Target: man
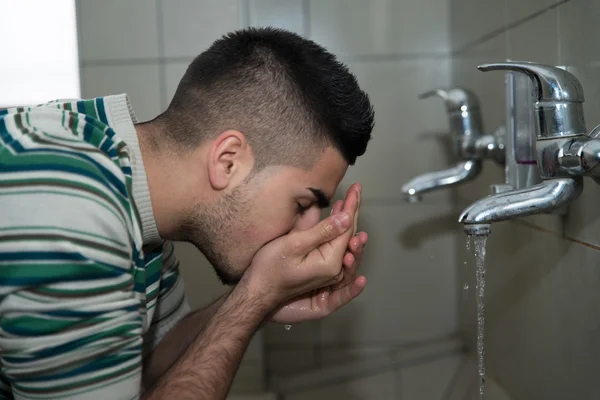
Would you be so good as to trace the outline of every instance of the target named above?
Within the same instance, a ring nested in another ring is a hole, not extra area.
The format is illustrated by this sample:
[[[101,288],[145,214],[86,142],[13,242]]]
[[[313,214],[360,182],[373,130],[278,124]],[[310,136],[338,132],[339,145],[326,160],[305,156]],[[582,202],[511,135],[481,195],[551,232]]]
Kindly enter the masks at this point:
[[[190,64],[167,110],[152,121],[138,124],[125,94],[74,102],[54,102],[38,107],[3,110],[0,118],[0,342],[2,368],[0,398],[71,399],[224,399],[240,360],[254,332],[267,320],[287,324],[325,317],[358,295],[367,282],[355,274],[367,237],[353,228],[360,200],[360,185],[351,186],[344,201],[333,204],[331,216],[319,222],[321,209],[327,206],[348,166],[364,153],[375,121],[371,104],[351,73],[330,54],[312,42],[285,31],[265,28],[241,30],[218,40]],[[206,308],[189,313],[171,241],[190,241],[204,253],[223,282],[233,286],[230,292]]]

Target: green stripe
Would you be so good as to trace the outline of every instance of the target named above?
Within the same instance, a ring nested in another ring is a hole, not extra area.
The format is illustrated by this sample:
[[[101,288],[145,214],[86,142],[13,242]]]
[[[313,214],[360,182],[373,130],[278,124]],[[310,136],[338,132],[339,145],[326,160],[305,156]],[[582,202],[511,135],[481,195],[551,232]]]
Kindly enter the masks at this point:
[[[4,231],[23,230],[49,230],[66,232],[100,239],[125,247],[128,245],[124,243],[111,238],[104,237],[99,235],[84,231],[75,229],[64,228],[53,226],[34,226],[18,227],[12,226],[14,227],[0,227],[0,232]],[[32,193],[40,193],[40,191],[36,191]]]
[[[73,278],[87,278],[92,277],[100,280],[102,276],[107,275],[106,277],[115,277],[115,271],[121,270],[124,274],[127,271],[118,267],[107,266],[92,262],[82,263],[63,262],[51,263],[40,261],[33,263],[26,263],[4,264],[0,268],[0,280],[4,280],[3,285],[10,286],[10,279],[18,279],[35,277],[36,279],[53,280],[60,281],[60,277],[69,276],[73,281]]]
[[[84,105],[85,109],[85,114],[90,117],[96,119],[98,118],[98,116],[95,104],[95,100],[91,99],[93,100],[83,100]]]

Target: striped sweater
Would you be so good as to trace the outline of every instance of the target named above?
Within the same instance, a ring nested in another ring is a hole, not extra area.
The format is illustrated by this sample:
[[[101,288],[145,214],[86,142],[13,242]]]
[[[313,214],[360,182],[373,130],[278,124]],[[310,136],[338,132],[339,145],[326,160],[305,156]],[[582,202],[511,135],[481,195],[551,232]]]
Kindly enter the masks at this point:
[[[143,353],[152,350],[164,336],[189,310],[185,299],[172,244],[160,240],[153,217],[148,186],[134,124],[136,120],[126,94],[72,102],[54,102],[35,107],[0,110],[0,398],[37,399],[132,399],[140,396]]]

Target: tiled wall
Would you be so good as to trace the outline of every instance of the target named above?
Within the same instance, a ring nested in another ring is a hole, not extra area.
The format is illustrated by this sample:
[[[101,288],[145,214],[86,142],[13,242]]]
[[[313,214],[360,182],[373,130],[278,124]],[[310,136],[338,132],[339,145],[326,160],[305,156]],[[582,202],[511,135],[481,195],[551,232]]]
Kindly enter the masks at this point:
[[[307,370],[327,364],[326,359],[346,353],[360,358],[411,343],[421,343],[451,336],[458,331],[454,255],[454,220],[449,192],[434,193],[421,204],[407,205],[400,193],[402,183],[418,174],[446,167],[449,162],[444,141],[447,122],[442,102],[418,100],[418,94],[432,88],[449,84],[447,17],[446,3],[435,0],[375,1],[350,0],[276,1],[250,1],[250,24],[273,23],[293,29],[325,46],[347,63],[373,101],[376,114],[376,126],[369,149],[343,180],[338,196],[355,180],[365,186],[360,225],[371,236],[361,268],[369,281],[365,292],[353,303],[321,321],[299,324],[286,331],[280,326],[269,326],[266,331],[269,371],[277,374]]]
[[[493,225],[488,242],[486,284],[486,338],[487,370],[513,399],[600,399],[600,384],[597,378],[600,362],[600,210],[597,205],[600,198],[600,187],[587,178],[583,194],[572,206],[566,218],[547,215]],[[520,1],[516,0],[451,0],[449,5],[451,39],[453,48],[452,83],[472,88],[481,98],[485,120],[488,125],[501,123],[504,116],[504,73],[480,72],[475,68],[479,63],[510,60],[529,61],[566,66],[582,83],[585,93],[585,114],[589,130],[600,122],[600,44],[595,27],[600,16],[600,2],[592,0],[557,1],[553,0]],[[503,170],[490,163],[484,177],[453,192],[459,210],[475,200],[489,193],[489,183],[503,183]],[[475,337],[475,307],[474,290],[470,290],[461,303],[461,330],[473,349]],[[465,260],[469,260],[467,273],[463,278],[474,288],[474,264],[466,257],[464,235],[457,235],[456,266],[460,271]]]

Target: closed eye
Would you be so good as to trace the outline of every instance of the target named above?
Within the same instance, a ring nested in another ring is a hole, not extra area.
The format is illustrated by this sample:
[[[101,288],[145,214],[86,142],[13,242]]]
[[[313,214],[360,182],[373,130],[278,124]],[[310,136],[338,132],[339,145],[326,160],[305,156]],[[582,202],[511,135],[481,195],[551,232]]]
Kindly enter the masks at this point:
[[[310,204],[307,206],[303,206],[302,204],[298,203],[297,204],[298,212],[301,216],[302,215],[312,207],[312,204]]]

